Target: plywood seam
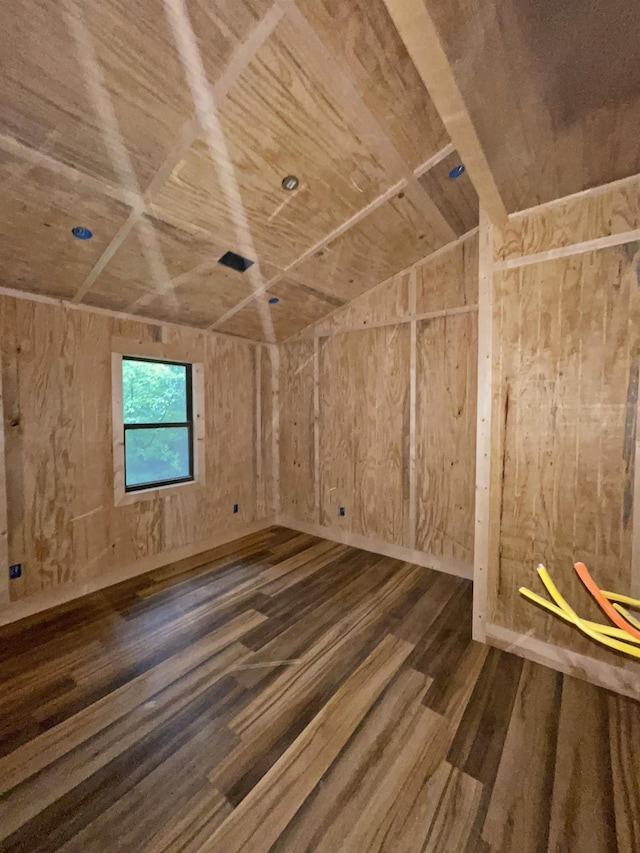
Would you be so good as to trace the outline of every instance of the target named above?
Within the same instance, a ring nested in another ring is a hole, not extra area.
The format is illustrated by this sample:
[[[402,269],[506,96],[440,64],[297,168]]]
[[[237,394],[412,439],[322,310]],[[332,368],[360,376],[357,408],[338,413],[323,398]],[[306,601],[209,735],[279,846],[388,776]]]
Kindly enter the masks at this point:
[[[183,125],[179,140],[154,175],[144,192],[134,194],[135,200],[129,217],[97,262],[73,298],[73,302],[79,302],[86,296],[101,273],[144,214],[149,213],[148,204],[192,146],[204,133],[200,123],[193,117]],[[214,100],[219,103],[227,96],[234,83],[282,18],[289,3],[285,0],[275,0],[274,4],[252,30],[249,36],[234,52],[226,68],[212,87]],[[135,301],[124,310],[130,310],[139,300]],[[173,280],[168,280],[168,288],[173,284]],[[184,281],[187,274],[183,274],[180,278]]]
[[[334,93],[342,103],[348,104],[355,127],[371,152],[376,154],[391,172],[396,170],[424,203],[426,214],[429,218],[434,229],[445,242],[455,236],[453,230],[446,219],[419,182],[414,172],[402,157],[386,132],[367,106],[363,97],[354,83],[345,65],[325,43],[298,7],[294,5],[291,10],[291,17],[304,35],[307,66],[312,66],[323,84],[329,91]]]
[[[444,309],[385,320],[373,323],[369,323],[332,330],[317,331],[284,343],[295,342],[295,340],[308,340],[314,338],[328,338],[353,332],[384,328],[390,326],[401,326],[418,321],[429,320],[469,313],[478,312],[478,304],[473,304],[456,308]]]
[[[209,330],[214,330],[223,324],[253,301],[261,296],[319,251],[345,233],[408,186],[408,180],[403,178],[307,250],[290,264],[271,279],[262,287],[251,293],[209,326]],[[452,147],[448,145],[414,171],[421,176],[425,174],[439,162],[451,153]],[[476,227],[460,237],[437,250],[428,257],[430,258],[478,232]],[[334,312],[330,312],[323,320],[346,307],[339,306]],[[295,340],[297,333],[288,340]]]
[[[312,337],[314,328],[335,317],[347,309],[363,296],[369,296],[388,285],[397,277],[402,276],[429,264],[448,252],[453,250],[467,240],[475,236],[479,231],[477,226],[455,240],[443,246],[400,271],[387,278],[365,291],[349,303],[338,307],[326,315],[319,321],[315,321],[288,338],[283,342],[287,343]],[[320,336],[327,336],[327,332],[322,332]]]
[[[259,345],[259,342],[239,336],[217,331],[201,329],[188,324],[156,319],[120,311],[93,306],[81,303],[76,304],[64,299],[14,289],[0,286],[0,295],[20,300],[36,302],[53,305],[68,310],[80,311],[102,316],[106,316],[121,320],[130,320],[145,325],[181,329],[190,329],[197,332],[201,332],[248,345]]]
[[[503,261],[494,262],[494,272],[501,272],[564,258],[634,242],[640,241],[640,228],[596,238],[566,246]]]
[[[578,201],[587,198],[595,197],[608,192],[628,189],[633,192],[637,192],[640,184],[640,173],[623,178],[583,190],[536,205],[510,213],[508,217],[509,222],[516,221],[522,218],[555,208],[569,202]]]

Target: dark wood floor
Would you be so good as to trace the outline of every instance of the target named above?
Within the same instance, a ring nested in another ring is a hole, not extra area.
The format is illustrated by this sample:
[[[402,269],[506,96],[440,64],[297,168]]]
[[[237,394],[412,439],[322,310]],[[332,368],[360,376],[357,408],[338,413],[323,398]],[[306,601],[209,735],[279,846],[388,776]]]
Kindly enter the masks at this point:
[[[469,582],[275,527],[0,631],[0,851],[90,853],[185,851],[332,851],[557,852],[640,851],[640,704],[470,641],[471,589]]]

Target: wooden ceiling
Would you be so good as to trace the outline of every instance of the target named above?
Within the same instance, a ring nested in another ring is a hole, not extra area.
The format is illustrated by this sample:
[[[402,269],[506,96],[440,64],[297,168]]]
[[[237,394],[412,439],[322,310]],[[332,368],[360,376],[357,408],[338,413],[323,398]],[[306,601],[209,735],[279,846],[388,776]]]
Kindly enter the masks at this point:
[[[439,102],[392,10],[393,0],[58,0],[4,0],[3,13],[12,26],[3,30],[0,87],[0,240],[2,255],[1,286],[97,307],[269,341],[284,339],[476,226],[482,180],[470,151],[468,174],[451,181],[449,171],[462,161],[434,104]],[[428,0],[426,7],[437,27],[503,203],[510,210],[640,170],[638,149],[623,143],[595,158],[583,137],[579,168],[560,170],[566,138],[541,176],[531,167],[540,161],[534,130],[548,149],[557,143],[559,130],[577,127],[607,100],[606,84],[573,106],[541,60],[548,49],[554,69],[567,75],[573,92],[582,81],[549,33],[544,46],[527,44],[527,85],[541,90],[558,111],[550,122],[514,114],[518,93],[494,102],[493,91],[505,91],[529,31],[539,40],[546,31],[533,1],[495,1]],[[608,83],[622,86],[618,101],[607,101],[611,140],[639,116],[624,117],[623,101],[637,107],[636,71],[623,71],[606,68]],[[230,249],[256,262],[245,274],[218,265],[218,259]],[[287,194],[280,183],[290,173],[300,177],[299,189]],[[83,242],[71,236],[74,225],[90,228],[94,238]],[[603,63],[592,59],[586,73],[605,73]],[[460,151],[467,139],[448,128]],[[593,138],[604,145],[599,122]],[[576,12],[585,45],[583,16]]]

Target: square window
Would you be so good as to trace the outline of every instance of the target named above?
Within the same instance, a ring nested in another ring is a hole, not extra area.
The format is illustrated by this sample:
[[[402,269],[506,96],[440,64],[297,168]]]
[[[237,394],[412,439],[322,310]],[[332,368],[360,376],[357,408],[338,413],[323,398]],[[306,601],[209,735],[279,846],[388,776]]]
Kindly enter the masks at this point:
[[[127,492],[194,481],[192,365],[153,359],[122,356],[122,403],[124,434],[124,479]]]

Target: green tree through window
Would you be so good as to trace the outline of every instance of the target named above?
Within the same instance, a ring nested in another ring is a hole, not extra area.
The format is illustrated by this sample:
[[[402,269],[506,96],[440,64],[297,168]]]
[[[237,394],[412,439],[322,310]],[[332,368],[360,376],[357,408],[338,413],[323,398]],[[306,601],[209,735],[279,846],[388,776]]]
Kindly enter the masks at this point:
[[[125,487],[129,491],[151,486],[193,480],[192,423],[192,398],[191,365],[126,357],[122,359],[123,413],[125,436]]]

